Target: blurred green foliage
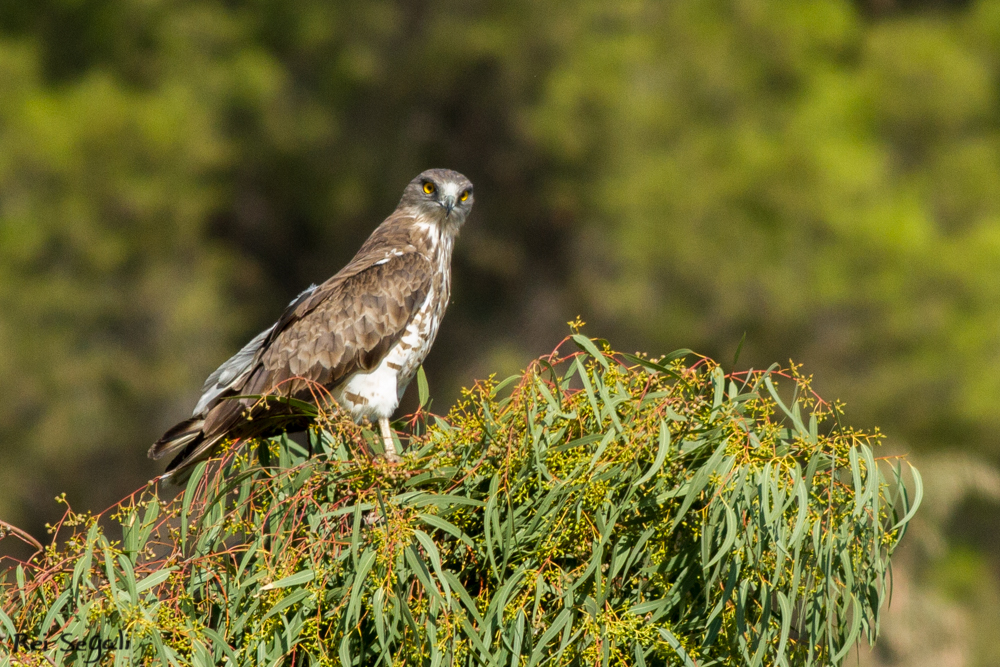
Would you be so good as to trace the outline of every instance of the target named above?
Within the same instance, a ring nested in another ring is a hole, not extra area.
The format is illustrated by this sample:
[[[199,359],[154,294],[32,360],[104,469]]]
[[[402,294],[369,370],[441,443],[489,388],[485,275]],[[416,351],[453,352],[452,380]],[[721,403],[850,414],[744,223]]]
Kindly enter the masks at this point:
[[[921,17],[867,24],[844,2],[787,3],[682,3],[658,15],[646,8],[634,19],[656,29],[616,31],[591,44],[578,39],[554,76],[551,96],[537,108],[541,134],[555,138],[563,154],[587,153],[587,191],[575,199],[595,236],[578,249],[585,262],[606,268],[589,274],[582,293],[617,321],[628,322],[645,338],[698,341],[719,353],[748,332],[747,360],[763,365],[785,353],[799,358],[868,422],[877,421],[918,447],[963,444],[997,452],[998,326],[1000,319],[1000,150],[996,55],[1000,49],[1000,6],[983,2],[948,22]],[[613,95],[595,98],[587,85],[599,61],[614,72]],[[566,150],[557,126],[600,129],[596,132],[572,131],[585,145]]]
[[[192,407],[202,378],[275,316],[297,291],[336,272],[395,204],[405,182],[427,166],[459,169],[477,184],[477,207],[457,246],[453,303],[426,370],[436,395],[448,401],[470,377],[514,370],[555,344],[568,320],[580,314],[592,331],[638,349],[690,348],[729,360],[746,332],[739,366],[761,368],[790,357],[804,363],[822,394],[845,399],[855,424],[882,427],[894,445],[926,452],[969,450],[992,466],[1000,451],[1000,144],[1000,4],[987,0],[726,0],[596,2],[260,0],[177,2],[162,0],[0,0],[0,517],[38,533],[59,512],[50,499],[64,490],[77,508],[103,509],[160,470],[143,457],[149,442]]]

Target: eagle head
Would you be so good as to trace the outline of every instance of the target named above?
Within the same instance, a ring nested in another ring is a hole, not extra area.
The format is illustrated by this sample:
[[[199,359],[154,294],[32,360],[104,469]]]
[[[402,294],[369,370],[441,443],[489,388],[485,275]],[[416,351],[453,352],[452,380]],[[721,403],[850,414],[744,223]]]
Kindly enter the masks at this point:
[[[450,231],[457,232],[466,219],[472,208],[474,202],[473,185],[463,174],[447,169],[429,169],[420,174],[410,182],[404,191],[399,208],[408,208],[418,215],[435,221]]]

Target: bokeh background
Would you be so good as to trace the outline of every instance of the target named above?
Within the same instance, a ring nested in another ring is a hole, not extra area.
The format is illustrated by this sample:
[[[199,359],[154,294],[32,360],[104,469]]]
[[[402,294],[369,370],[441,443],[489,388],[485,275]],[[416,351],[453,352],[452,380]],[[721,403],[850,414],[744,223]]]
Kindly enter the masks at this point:
[[[686,346],[731,364],[742,337],[741,369],[794,360],[804,365],[822,396],[844,400],[850,423],[885,432],[888,452],[907,452],[923,472],[928,497],[894,568],[895,592],[878,648],[858,653],[864,665],[1000,665],[1000,2],[981,0],[695,0],[673,1],[403,0],[0,0],[0,517],[44,538],[44,523],[62,515],[54,496],[65,491],[74,509],[100,511],[162,471],[144,452],[159,432],[190,412],[204,376],[276,317],[290,297],[341,268],[420,170],[443,165],[466,173],[476,185],[477,206],[456,247],[453,303],[426,367],[439,412],[478,376],[509,373],[558,344],[575,315],[619,349],[662,353]]]

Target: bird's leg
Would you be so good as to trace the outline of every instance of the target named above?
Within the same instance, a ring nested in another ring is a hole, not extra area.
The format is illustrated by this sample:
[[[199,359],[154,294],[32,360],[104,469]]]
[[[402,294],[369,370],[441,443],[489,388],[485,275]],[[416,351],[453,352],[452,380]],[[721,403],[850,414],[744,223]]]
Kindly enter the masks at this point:
[[[384,443],[385,458],[390,462],[395,463],[400,461],[400,457],[396,454],[395,446],[389,425],[389,421],[387,417],[380,417],[379,423]]]

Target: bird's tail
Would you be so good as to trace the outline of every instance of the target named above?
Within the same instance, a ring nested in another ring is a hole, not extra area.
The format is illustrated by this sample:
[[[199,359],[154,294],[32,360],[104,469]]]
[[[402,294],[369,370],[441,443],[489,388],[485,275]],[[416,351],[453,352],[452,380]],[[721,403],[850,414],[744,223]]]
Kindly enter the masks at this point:
[[[197,440],[203,439],[204,435],[203,429],[205,422],[204,417],[196,416],[179,423],[170,429],[153,444],[148,452],[148,457],[152,459],[160,459],[183,448]]]
[[[204,417],[192,417],[172,427],[149,448],[148,456],[153,459],[159,459],[172,454],[176,454],[166,469],[163,478],[181,485],[187,478],[195,464],[208,457],[217,443],[225,437],[225,432],[208,435],[204,432],[205,421]]]

